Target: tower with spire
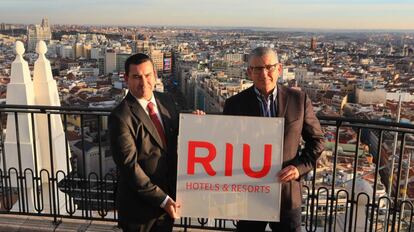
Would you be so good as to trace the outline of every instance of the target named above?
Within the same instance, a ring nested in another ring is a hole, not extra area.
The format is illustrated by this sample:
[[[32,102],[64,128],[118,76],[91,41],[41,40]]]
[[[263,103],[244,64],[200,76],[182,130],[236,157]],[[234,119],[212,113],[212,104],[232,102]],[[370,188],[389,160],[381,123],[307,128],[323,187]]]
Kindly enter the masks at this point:
[[[27,27],[27,50],[31,52],[35,50],[36,46],[39,41],[44,41],[47,43],[52,39],[52,35],[51,30],[49,23],[49,21],[46,17],[44,18],[43,18],[40,25],[34,25],[34,27]]]
[[[312,37],[311,40],[310,49],[314,51],[315,49],[316,51],[317,46],[317,42],[316,37]]]

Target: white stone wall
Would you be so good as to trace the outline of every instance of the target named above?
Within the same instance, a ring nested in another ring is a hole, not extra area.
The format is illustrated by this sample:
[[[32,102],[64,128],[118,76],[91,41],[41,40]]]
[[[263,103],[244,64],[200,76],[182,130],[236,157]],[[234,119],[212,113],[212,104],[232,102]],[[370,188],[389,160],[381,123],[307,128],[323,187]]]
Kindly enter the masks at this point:
[[[356,103],[363,104],[385,104],[386,102],[387,97],[387,93],[385,89],[380,89],[366,90],[358,88],[356,90]]]
[[[389,100],[395,101],[399,101],[399,96],[401,95],[402,97],[402,101],[405,102],[409,102],[414,101],[414,95],[413,95],[409,93],[394,93],[388,92],[386,95],[386,99]]]

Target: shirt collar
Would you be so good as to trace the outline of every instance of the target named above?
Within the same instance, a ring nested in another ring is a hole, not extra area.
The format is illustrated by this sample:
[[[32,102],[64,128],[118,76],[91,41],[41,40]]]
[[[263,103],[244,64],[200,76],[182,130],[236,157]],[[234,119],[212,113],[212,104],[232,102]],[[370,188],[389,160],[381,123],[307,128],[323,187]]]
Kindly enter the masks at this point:
[[[156,108],[157,106],[157,105],[154,95],[154,93],[149,101],[143,98],[137,98],[134,96],[138,102],[142,107],[143,109],[147,111],[147,106],[149,102],[152,102]]]
[[[260,99],[264,99],[268,100],[268,98],[266,98],[254,85],[254,90],[258,98],[259,97]],[[277,87],[276,85],[272,92],[273,101],[276,101],[277,93]]]

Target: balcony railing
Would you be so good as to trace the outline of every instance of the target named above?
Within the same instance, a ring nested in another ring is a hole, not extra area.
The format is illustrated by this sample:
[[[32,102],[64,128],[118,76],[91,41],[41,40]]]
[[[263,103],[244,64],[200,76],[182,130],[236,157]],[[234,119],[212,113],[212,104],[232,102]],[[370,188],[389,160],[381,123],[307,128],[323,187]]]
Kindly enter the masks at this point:
[[[0,110],[0,150],[0,202],[1,206],[0,213],[7,214],[20,214],[53,217],[55,224],[64,218],[116,221],[115,196],[117,181],[117,171],[110,154],[106,119],[111,109],[100,109],[63,107],[1,105]],[[307,231],[414,231],[413,220],[414,209],[413,204],[414,184],[408,184],[413,178],[414,170],[411,164],[414,146],[414,126],[388,122],[340,118],[320,117],[326,140],[326,149],[314,170],[304,178],[303,197],[303,228]],[[39,162],[36,146],[40,143],[47,144],[52,148],[51,123],[51,116],[56,114],[61,116],[66,141],[65,146],[60,149],[61,154],[52,154],[55,150],[46,156],[52,166],[45,170]],[[33,168],[24,168],[22,162],[24,154],[20,140],[19,117],[28,117],[30,121],[35,160]],[[210,230],[233,230],[235,225],[233,220],[182,218],[176,221],[176,226],[185,228],[202,228]],[[12,119],[15,123],[16,146],[18,165],[14,167],[7,167],[8,154],[5,149],[6,121]],[[48,123],[48,141],[39,141],[34,121],[37,115],[45,115]],[[66,168],[57,170],[53,165],[55,157],[63,157]],[[395,165],[391,165],[393,159]]]

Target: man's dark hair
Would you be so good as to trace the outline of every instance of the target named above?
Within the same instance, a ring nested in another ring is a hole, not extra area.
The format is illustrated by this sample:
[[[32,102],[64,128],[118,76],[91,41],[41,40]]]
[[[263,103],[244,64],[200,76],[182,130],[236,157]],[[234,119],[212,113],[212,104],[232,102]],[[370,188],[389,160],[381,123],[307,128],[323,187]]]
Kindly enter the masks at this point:
[[[128,77],[129,71],[129,67],[131,64],[138,65],[145,62],[150,61],[153,66],[153,62],[152,59],[147,55],[142,53],[139,53],[129,56],[125,62],[125,73]]]

